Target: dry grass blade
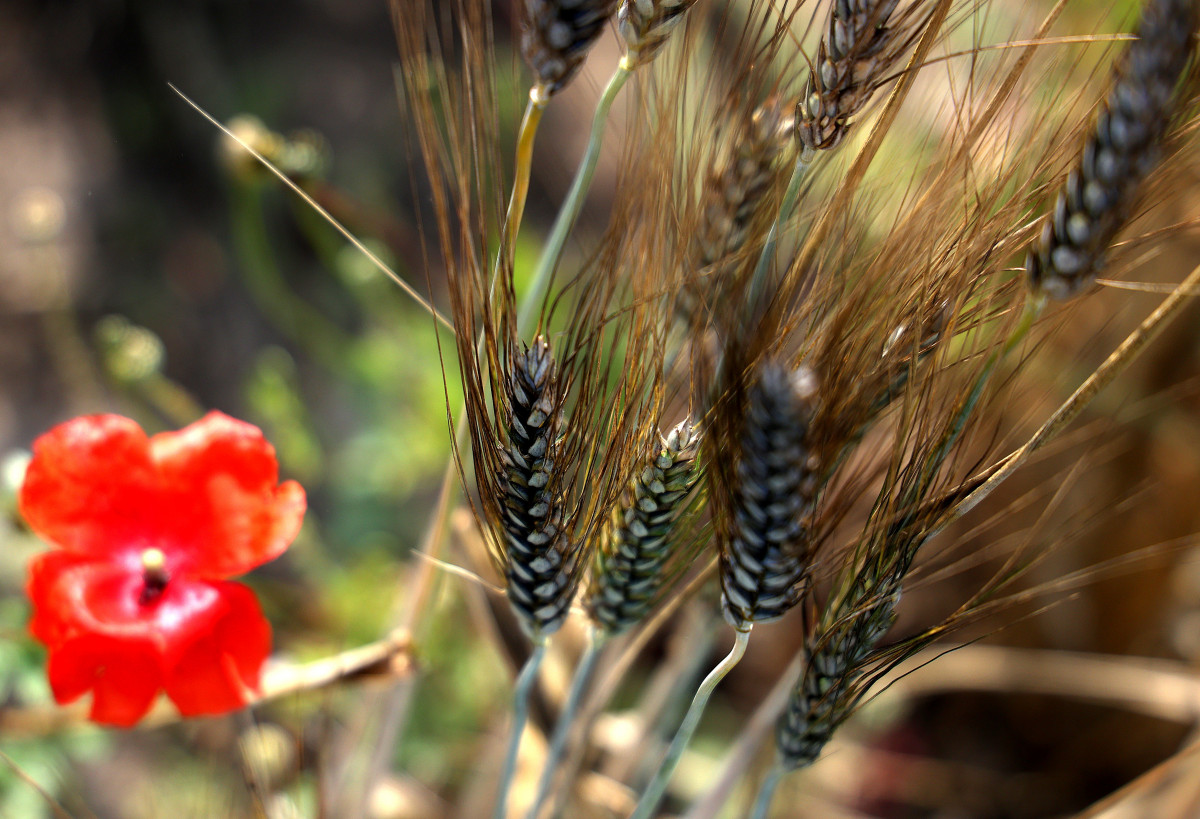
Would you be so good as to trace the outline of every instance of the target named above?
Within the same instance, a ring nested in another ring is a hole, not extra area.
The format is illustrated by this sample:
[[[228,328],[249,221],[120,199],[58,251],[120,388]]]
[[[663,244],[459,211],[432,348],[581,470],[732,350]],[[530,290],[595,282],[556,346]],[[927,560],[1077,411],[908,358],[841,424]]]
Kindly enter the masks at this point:
[[[72,815],[34,779],[21,768],[12,758],[0,750],[0,762],[4,763],[20,781],[34,790],[45,803],[48,809],[55,819],[72,819]]]
[[[176,87],[168,82],[168,87],[230,140],[251,156],[340,234],[360,253],[452,334],[455,330],[453,323],[443,315],[423,296],[373,252],[356,236],[292,179],[240,135],[224,125]]]

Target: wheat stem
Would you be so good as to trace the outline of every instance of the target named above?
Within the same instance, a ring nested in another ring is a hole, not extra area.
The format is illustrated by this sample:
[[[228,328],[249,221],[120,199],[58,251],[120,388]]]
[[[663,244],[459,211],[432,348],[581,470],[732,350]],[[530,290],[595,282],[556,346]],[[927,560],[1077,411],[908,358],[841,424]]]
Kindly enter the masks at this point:
[[[496,271],[506,265],[511,269],[515,256],[515,246],[527,198],[531,174],[534,144],[539,124],[548,100],[542,93],[540,86],[535,85],[529,92],[529,99],[524,112],[518,134],[514,167],[514,180],[506,213],[502,245],[497,254]],[[493,284],[496,277],[492,275]]]
[[[537,267],[528,291],[521,305],[520,316],[527,317],[531,312],[541,290],[545,286],[558,264],[567,238],[582,207],[583,200],[590,187],[598,160],[604,132],[610,110],[619,92],[632,73],[627,61],[623,58],[608,83],[597,103],[586,148],[568,193],[561,206]]]
[[[761,701],[747,721],[736,743],[727,755],[721,771],[712,787],[704,796],[692,805],[682,819],[716,819],[730,797],[736,784],[744,775],[753,762],[764,740],[770,733],[778,715],[785,709],[796,679],[802,673],[804,658],[800,652],[779,678],[767,696]]]
[[[700,685],[684,718],[658,770],[640,799],[630,819],[649,819],[662,798],[681,757],[697,727],[712,693],[723,678],[734,668],[744,655],[753,625],[749,624],[744,630],[736,630],[734,644],[728,655],[716,665]]]
[[[777,246],[780,226],[789,216],[796,206],[803,180],[812,164],[816,153],[805,145],[797,157],[776,218],[771,227],[758,259],[750,285],[747,303],[753,310],[765,285],[766,275]]]
[[[588,634],[588,644],[575,669],[568,695],[555,727],[532,805],[525,819],[537,819],[548,796],[553,779],[563,755],[571,728],[589,682],[592,677],[596,662],[607,642],[608,636],[602,629],[590,628]]]
[[[777,762],[770,770],[761,785],[751,812],[748,819],[767,819],[768,811],[776,793],[778,786],[788,771],[783,765]]]
[[[509,791],[516,767],[521,739],[528,716],[530,695],[537,679],[538,671],[546,653],[547,640],[543,638],[535,642],[533,650],[520,671],[515,684],[513,702],[513,720],[510,738],[501,773],[493,815],[493,819],[505,819]]]

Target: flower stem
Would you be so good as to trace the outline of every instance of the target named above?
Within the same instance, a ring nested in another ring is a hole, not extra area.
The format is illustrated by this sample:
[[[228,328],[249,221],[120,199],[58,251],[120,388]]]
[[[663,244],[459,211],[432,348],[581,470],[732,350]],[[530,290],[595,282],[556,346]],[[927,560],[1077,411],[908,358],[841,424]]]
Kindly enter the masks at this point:
[[[783,766],[777,763],[769,771],[760,788],[753,808],[748,819],[766,819],[771,804],[779,784],[787,772]]]
[[[529,698],[537,677],[538,671],[546,652],[547,643],[544,637],[535,644],[532,652],[519,673],[514,689],[513,710],[513,720],[510,739],[499,781],[499,787],[492,819],[505,819],[509,791],[516,767],[519,748],[529,710]]]
[[[556,771],[563,755],[569,733],[595,667],[596,662],[609,637],[605,633],[592,627],[589,631],[588,645],[577,664],[563,709],[558,719],[537,788],[533,804],[526,815],[526,819],[537,819],[547,796]]]
[[[662,798],[681,757],[697,727],[709,699],[717,685],[737,664],[744,655],[750,635],[750,629],[735,631],[735,642],[728,655],[716,665],[700,685],[659,769],[641,797],[630,819],[649,819]]]
[[[590,187],[599,156],[604,130],[611,107],[618,93],[632,73],[624,58],[614,72],[597,103],[587,145],[568,193],[560,208],[550,236],[546,243],[530,286],[522,302],[519,314],[519,327],[526,324],[541,292],[558,264],[567,238],[582,207],[583,200]]]

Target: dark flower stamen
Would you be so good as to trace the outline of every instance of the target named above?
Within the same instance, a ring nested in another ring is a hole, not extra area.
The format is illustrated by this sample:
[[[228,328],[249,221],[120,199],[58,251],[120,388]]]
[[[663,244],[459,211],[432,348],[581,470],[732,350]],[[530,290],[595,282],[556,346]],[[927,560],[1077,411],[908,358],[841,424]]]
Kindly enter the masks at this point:
[[[165,590],[170,577],[165,565],[165,555],[160,549],[152,548],[142,553],[143,579],[143,585],[139,598],[139,605],[147,606],[157,601]]]

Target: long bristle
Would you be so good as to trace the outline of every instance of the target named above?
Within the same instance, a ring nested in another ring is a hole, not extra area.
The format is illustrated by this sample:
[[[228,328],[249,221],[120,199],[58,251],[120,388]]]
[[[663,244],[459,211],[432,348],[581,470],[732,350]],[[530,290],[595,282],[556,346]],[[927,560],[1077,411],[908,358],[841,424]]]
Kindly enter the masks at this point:
[[[1138,39],[1130,44],[1115,73],[1114,83],[1084,144],[1081,155],[1044,226],[1040,239],[1027,255],[1026,269],[1033,286],[1056,298],[1068,298],[1090,285],[1103,267],[1107,251],[1126,220],[1141,183],[1158,162],[1163,137],[1167,133],[1177,101],[1175,89],[1190,58],[1198,14],[1192,0],[1152,0],[1145,5],[1138,29]]]

